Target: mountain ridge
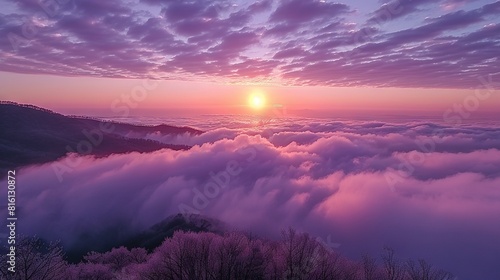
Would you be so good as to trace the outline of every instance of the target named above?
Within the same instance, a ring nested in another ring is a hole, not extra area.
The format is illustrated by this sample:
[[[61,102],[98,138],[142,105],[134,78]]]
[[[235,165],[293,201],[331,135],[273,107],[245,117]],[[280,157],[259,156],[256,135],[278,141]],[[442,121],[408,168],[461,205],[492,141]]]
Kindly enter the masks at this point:
[[[171,134],[187,134],[197,135],[204,132],[188,127],[179,127],[162,124],[153,126],[139,125],[107,121],[86,117],[66,116],[50,110],[29,104],[21,104],[10,101],[0,101],[0,129],[1,133],[0,142],[0,177],[4,176],[5,170],[18,168],[34,164],[41,164],[51,162],[63,157],[69,153],[75,152],[82,155],[92,155],[99,157],[132,152],[151,152],[162,149],[183,150],[192,148],[186,145],[175,145],[142,138],[150,133]]]

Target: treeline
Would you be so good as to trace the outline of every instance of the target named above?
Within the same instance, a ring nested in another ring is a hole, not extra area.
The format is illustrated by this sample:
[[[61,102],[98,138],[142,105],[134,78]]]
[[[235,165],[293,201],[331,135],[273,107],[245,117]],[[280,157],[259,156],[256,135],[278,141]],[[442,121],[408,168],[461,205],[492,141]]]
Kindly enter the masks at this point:
[[[28,104],[21,104],[16,102],[10,101],[6,101],[0,100],[0,104],[11,105],[19,106],[20,107],[32,109],[47,113],[56,114],[55,112],[48,109],[42,108],[34,105]]]
[[[143,248],[128,249],[124,247],[116,248],[104,253],[93,252],[86,255],[83,261],[77,264],[70,264],[65,260],[62,248],[56,244],[48,244],[36,238],[23,238],[17,245],[16,273],[12,274],[7,269],[5,253],[1,258],[1,279],[45,280],[62,279],[78,279],[99,280],[124,279],[165,280],[170,279],[201,280],[256,280],[260,279],[279,280],[299,280],[303,279],[330,280],[453,280],[452,274],[433,267],[423,260],[413,261],[403,261],[397,258],[393,250],[385,248],[379,264],[374,258],[365,256],[361,262],[354,262],[343,257],[307,234],[298,233],[291,229],[283,232],[281,241],[272,241],[249,237],[244,233],[232,232],[221,235],[205,232],[198,233],[177,231],[172,238],[168,238],[150,254]]]

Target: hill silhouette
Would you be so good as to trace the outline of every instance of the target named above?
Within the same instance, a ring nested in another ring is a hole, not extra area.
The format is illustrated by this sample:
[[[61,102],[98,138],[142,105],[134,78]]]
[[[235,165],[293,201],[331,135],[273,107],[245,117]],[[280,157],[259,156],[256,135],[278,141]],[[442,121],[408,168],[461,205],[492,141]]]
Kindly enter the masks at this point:
[[[223,234],[226,230],[226,225],[220,221],[215,219],[195,214],[176,214],[178,215],[173,215],[166,218],[145,231],[135,235],[127,240],[122,245],[128,248],[133,248],[140,247],[148,250],[152,250],[158,247],[165,239],[173,236],[176,231],[203,232],[210,232],[219,234]]]
[[[123,233],[120,228],[111,229],[92,236],[88,235],[79,237],[80,243],[72,247],[67,247],[65,252],[68,260],[75,263],[81,261],[85,255],[91,251],[104,252],[122,246],[130,249],[135,248],[143,248],[151,252],[162,244],[166,238],[171,238],[177,231],[201,233],[206,232],[222,235],[228,231],[228,226],[221,221],[210,217],[194,214],[177,214],[169,216],[155,224],[146,230],[128,235]]]
[[[39,164],[54,161],[72,152],[100,157],[116,154],[134,152],[150,152],[161,149],[186,150],[191,146],[166,144],[151,140],[140,138],[150,133],[171,134],[200,134],[202,131],[187,127],[178,127],[166,125],[148,126],[103,121],[95,119],[80,117],[67,116],[34,106],[2,101],[0,105],[0,129],[1,133],[0,142],[0,171],[3,177],[5,170],[33,164]]]

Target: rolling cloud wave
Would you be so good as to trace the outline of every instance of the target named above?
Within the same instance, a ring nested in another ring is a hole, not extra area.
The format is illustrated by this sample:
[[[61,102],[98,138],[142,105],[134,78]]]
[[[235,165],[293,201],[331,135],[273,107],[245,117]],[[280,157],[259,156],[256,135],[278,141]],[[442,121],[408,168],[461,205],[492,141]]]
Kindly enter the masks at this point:
[[[432,123],[394,124],[378,122],[333,122],[324,124],[294,124],[281,128],[271,128],[260,131],[240,130],[216,130],[187,139],[158,138],[166,142],[180,141],[197,145],[187,151],[160,150],[152,153],[132,153],[101,158],[68,156],[50,164],[28,167],[18,171],[18,201],[21,232],[53,240],[60,239],[67,246],[95,241],[110,235],[119,238],[145,229],[170,215],[180,212],[194,212],[217,218],[232,226],[272,238],[277,237],[281,229],[290,226],[340,244],[338,251],[355,258],[366,252],[376,254],[384,244],[394,247],[403,257],[424,258],[464,279],[492,279],[499,276],[494,261],[500,250],[497,240],[500,233],[498,218],[500,210],[500,131],[493,127],[466,126],[452,127]],[[54,170],[62,167],[63,182],[59,182]]]

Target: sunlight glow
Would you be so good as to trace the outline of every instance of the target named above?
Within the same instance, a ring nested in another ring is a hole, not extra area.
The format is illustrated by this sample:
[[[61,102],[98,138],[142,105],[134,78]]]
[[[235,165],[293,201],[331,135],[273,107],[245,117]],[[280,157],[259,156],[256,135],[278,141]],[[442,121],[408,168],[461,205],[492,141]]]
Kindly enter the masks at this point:
[[[249,96],[249,100],[248,100],[250,108],[258,110],[264,108],[266,105],[266,100],[265,95],[260,92],[254,92]]]

